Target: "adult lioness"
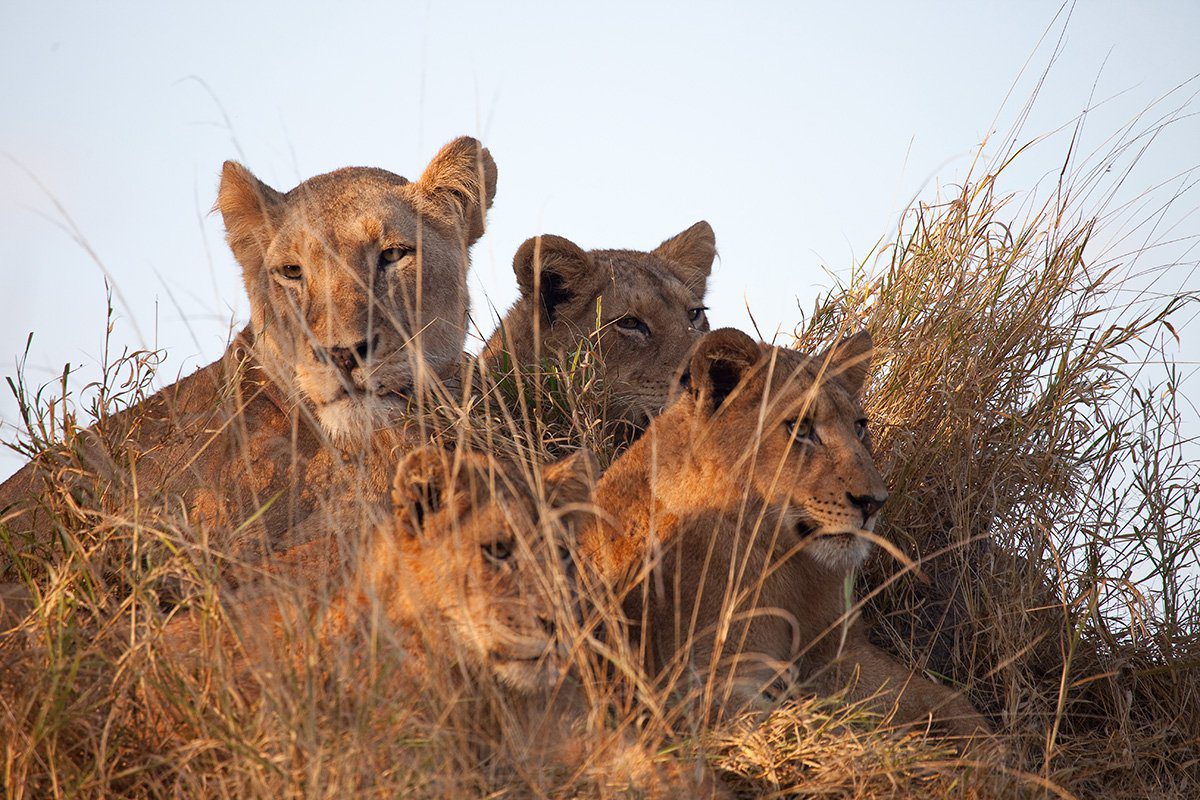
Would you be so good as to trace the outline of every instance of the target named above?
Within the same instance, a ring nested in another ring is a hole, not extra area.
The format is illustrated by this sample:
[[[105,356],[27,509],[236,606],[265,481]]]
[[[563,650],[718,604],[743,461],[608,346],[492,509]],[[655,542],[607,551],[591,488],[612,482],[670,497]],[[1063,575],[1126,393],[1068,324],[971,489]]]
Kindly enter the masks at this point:
[[[590,719],[585,691],[569,667],[584,637],[576,617],[573,532],[586,519],[596,462],[587,450],[542,468],[537,475],[478,453],[426,447],[410,452],[396,468],[391,506],[365,538],[345,542],[336,530],[281,554],[267,566],[275,579],[264,589],[246,583],[224,601],[236,635],[236,644],[223,639],[227,629],[205,630],[203,621],[189,616],[166,627],[167,650],[200,666],[223,652],[239,652],[241,683],[278,682],[273,663],[318,664],[354,686],[387,668],[367,654],[392,653],[379,660],[400,667],[382,682],[391,701],[407,708],[433,703],[431,725],[441,728],[465,725],[479,741],[493,742],[480,757],[501,770],[514,763],[535,794],[557,794],[564,766],[615,791],[630,787],[666,796],[663,783],[679,783],[670,796],[697,797],[696,784],[621,738],[591,729],[604,718]]]
[[[872,698],[894,706],[897,721],[918,722],[931,715],[952,733],[970,735],[988,726],[959,695],[907,670],[869,642],[849,611],[848,579],[870,549],[869,537],[888,493],[870,455],[868,425],[856,399],[866,378],[872,343],[864,332],[815,357],[758,344],[738,331],[724,328],[703,337],[682,374],[683,394],[605,474],[594,496],[605,521],[585,531],[581,548],[611,584],[646,564],[626,602],[627,613],[644,628],[651,666],[669,679],[685,679],[695,667],[704,678],[699,690],[707,700],[739,706],[776,692],[796,677],[831,692],[850,684],[850,698]]]
[[[443,147],[416,183],[378,168],[348,168],[311,178],[285,194],[274,190],[233,161],[223,165],[218,202],[232,252],[241,265],[251,307],[251,320],[221,359],[45,453],[0,486],[0,545],[17,554],[48,559],[44,531],[61,522],[50,507],[84,516],[92,530],[98,517],[109,529],[144,524],[148,510],[166,508],[228,532],[240,527],[239,540],[266,547],[314,506],[343,459],[356,453],[366,433],[388,424],[426,372],[439,371],[457,358],[464,343],[467,300],[468,247],[483,233],[485,214],[495,194],[496,169],[489,153],[476,140],[463,137]],[[56,493],[61,503],[43,502]]]
[[[511,363],[526,370],[544,357],[563,357],[591,338],[600,355],[596,366],[609,399],[609,418],[643,426],[668,400],[673,372],[698,337],[708,328],[703,297],[716,252],[712,227],[702,220],[648,252],[625,250],[583,250],[562,236],[544,235],[526,240],[517,251],[512,265],[522,294],[487,342],[482,358],[495,370]]]

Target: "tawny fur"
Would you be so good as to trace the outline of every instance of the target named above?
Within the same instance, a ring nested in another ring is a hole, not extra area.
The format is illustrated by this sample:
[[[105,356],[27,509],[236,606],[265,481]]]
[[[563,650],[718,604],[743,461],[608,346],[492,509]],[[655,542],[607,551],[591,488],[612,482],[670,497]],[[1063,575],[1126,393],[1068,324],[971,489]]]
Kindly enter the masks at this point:
[[[873,461],[858,395],[866,376],[871,340],[863,333],[816,357],[758,344],[739,332],[724,328],[702,338],[681,378],[683,394],[605,474],[594,494],[600,520],[582,534],[581,549],[607,583],[626,595],[625,612],[643,634],[650,671],[728,711],[776,698],[798,680],[829,693],[847,689],[849,699],[872,698],[880,711],[894,711],[896,721],[920,723],[931,717],[949,733],[968,735],[988,730],[986,722],[957,694],[907,670],[869,642],[848,608],[847,580],[867,553],[878,509],[888,494]],[[875,504],[856,505],[850,497],[874,497]]]
[[[473,139],[464,137],[447,144],[415,183],[381,169],[348,168],[311,178],[285,194],[271,189],[234,161],[224,164],[218,202],[232,251],[241,265],[251,307],[251,321],[219,360],[87,430],[64,447],[53,448],[0,485],[0,519],[18,550],[39,559],[53,558],[45,543],[56,522],[47,505],[102,508],[122,524],[134,524],[136,514],[167,511],[187,530],[238,531],[238,548],[267,549],[316,507],[335,475],[362,458],[363,445],[377,430],[396,425],[413,392],[429,376],[450,372],[465,342],[468,248],[482,232],[485,214],[495,193],[496,170],[490,155]],[[355,480],[367,497],[381,495],[385,478]],[[43,498],[57,491],[62,502],[46,505]],[[401,257],[385,264],[384,251]]]
[[[502,710],[492,722],[501,728],[495,740],[505,760],[522,766],[528,779],[589,763],[585,779],[619,789],[634,787],[648,797],[698,797],[718,790],[709,775],[699,784],[620,737],[599,740],[590,734],[589,701],[570,669],[571,645],[562,632],[572,627],[575,604],[573,533],[585,518],[597,462],[587,450],[541,469],[538,478],[482,454],[425,447],[412,452],[396,467],[392,508],[380,510],[378,522],[364,539],[347,542],[341,530],[331,530],[275,558],[267,569],[273,577],[267,589],[247,582],[227,596],[225,605],[237,636],[237,673],[244,690],[255,694],[255,673],[275,681],[273,663],[305,663],[294,644],[314,632],[319,664],[328,664],[346,655],[365,652],[376,639],[395,649],[408,686],[391,686],[401,693],[428,691],[431,684],[467,679],[477,694],[481,683],[501,686]],[[168,626],[165,649],[177,658],[206,658],[202,644],[228,650],[200,618],[186,617]],[[354,662],[348,675],[358,680],[366,665]],[[432,673],[458,663],[451,673]]]
[[[709,326],[703,309],[706,285],[716,253],[714,234],[707,222],[699,222],[648,252],[625,250],[584,250],[563,237],[546,235],[526,240],[513,259],[521,295],[488,341],[482,357],[494,371],[512,364],[527,371],[544,358],[563,357],[590,339],[600,354],[596,369],[609,398],[611,418],[641,425],[665,406],[670,393],[670,376],[692,345]],[[636,320],[641,326],[621,327],[621,319]]]

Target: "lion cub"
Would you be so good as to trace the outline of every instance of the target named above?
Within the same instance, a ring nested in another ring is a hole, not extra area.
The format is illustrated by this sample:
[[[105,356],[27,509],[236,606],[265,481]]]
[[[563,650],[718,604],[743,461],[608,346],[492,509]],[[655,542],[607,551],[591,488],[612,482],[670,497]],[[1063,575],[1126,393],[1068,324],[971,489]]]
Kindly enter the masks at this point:
[[[702,338],[681,375],[682,395],[604,475],[594,495],[603,521],[582,534],[581,549],[612,586],[633,579],[625,604],[627,614],[643,629],[649,667],[669,684],[691,683],[696,696],[717,708],[738,708],[778,694],[797,678],[830,693],[849,687],[850,699],[872,699],[901,722],[921,722],[931,717],[950,733],[970,736],[988,725],[959,695],[907,670],[869,642],[849,607],[852,572],[870,552],[872,532],[888,493],[871,457],[868,425],[857,399],[867,375],[872,345],[869,335],[861,332],[818,356],[758,344],[737,330],[721,329]]]
[[[245,658],[250,664],[273,647],[280,630],[291,625],[313,625],[323,645],[354,632],[362,624],[383,622],[400,648],[415,654],[451,650],[479,674],[490,674],[520,692],[533,692],[554,684],[562,674],[562,654],[555,636],[557,617],[572,608],[572,589],[564,578],[574,573],[568,537],[590,492],[594,458],[587,450],[541,469],[540,480],[546,498],[540,502],[534,478],[482,454],[466,451],[451,453],[429,444],[407,454],[395,468],[391,510],[380,504],[373,528],[360,538],[352,531],[324,530],[308,536],[309,541],[284,551],[258,572],[259,581],[238,574],[239,584],[226,604],[250,649]],[[199,622],[186,618],[168,627],[171,651],[192,652]],[[321,515],[313,515],[304,526],[328,524]]]
[[[525,371],[545,357],[563,358],[590,338],[599,351],[596,367],[608,397],[609,418],[642,427],[667,404],[674,370],[708,325],[704,303],[706,285],[716,253],[714,234],[708,223],[701,221],[649,251],[611,250],[585,251],[564,237],[549,235],[531,238],[520,246],[512,262],[521,294],[486,344],[482,359],[495,371],[503,371],[515,365]]]
[[[620,736],[591,727],[604,721],[590,718],[587,695],[572,665],[587,636],[580,627],[575,581],[574,532],[590,514],[589,500],[597,465],[589,450],[544,467],[537,476],[483,454],[425,446],[406,455],[395,471],[393,506],[363,540],[346,542],[335,531],[285,552],[270,563],[272,588],[241,587],[225,603],[240,645],[239,680],[253,695],[257,684],[279,680],[272,664],[334,663],[351,653],[339,676],[354,683],[378,669],[363,662],[379,642],[394,650],[406,681],[388,680],[390,690],[399,689],[402,704],[445,695],[446,707],[433,706],[439,717],[467,707],[480,736],[491,741],[483,757],[517,765],[521,774],[545,794],[566,769],[609,788],[652,791],[652,796],[695,797],[718,790],[710,774],[696,781]],[[167,627],[168,651],[199,664],[206,661],[202,641],[214,652],[223,647],[197,619],[186,618]],[[303,650],[306,639],[319,650],[316,660]]]
[[[238,544],[266,549],[315,507],[344,459],[356,459],[366,436],[392,422],[429,375],[451,371],[463,348],[468,305],[466,278],[469,247],[481,236],[496,187],[496,167],[489,153],[476,140],[464,137],[445,145],[415,183],[383,169],[350,167],[311,178],[286,193],[270,188],[237,162],[225,162],[217,201],[232,252],[240,264],[250,303],[251,321],[219,360],[96,425],[33,461],[0,486],[0,514],[18,553],[47,557],[45,532],[59,523],[43,499],[57,492],[64,506],[84,515],[102,511],[106,524],[161,506],[211,528],[241,531]],[[363,486],[369,495],[385,490],[385,486]]]

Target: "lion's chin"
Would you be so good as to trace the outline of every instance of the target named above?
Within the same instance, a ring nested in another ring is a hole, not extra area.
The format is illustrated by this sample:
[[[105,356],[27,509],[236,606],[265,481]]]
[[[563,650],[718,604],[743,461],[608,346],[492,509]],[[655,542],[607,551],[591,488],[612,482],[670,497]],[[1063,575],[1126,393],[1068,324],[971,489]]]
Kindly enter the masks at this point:
[[[351,394],[347,393],[336,400],[319,405],[316,410],[317,417],[324,431],[335,444],[344,444],[366,441],[378,430],[394,423],[408,405],[401,396],[377,396],[359,393]]]
[[[807,519],[798,519],[795,524],[795,530],[800,539],[808,542],[804,552],[829,570],[840,573],[847,573],[859,567],[870,553],[872,544],[868,539],[857,535],[857,531],[831,528],[820,526]]]
[[[552,688],[560,681],[563,672],[558,660],[552,654],[544,657],[532,659],[498,659],[493,661],[492,668],[496,675],[504,684],[521,693],[532,694]]]

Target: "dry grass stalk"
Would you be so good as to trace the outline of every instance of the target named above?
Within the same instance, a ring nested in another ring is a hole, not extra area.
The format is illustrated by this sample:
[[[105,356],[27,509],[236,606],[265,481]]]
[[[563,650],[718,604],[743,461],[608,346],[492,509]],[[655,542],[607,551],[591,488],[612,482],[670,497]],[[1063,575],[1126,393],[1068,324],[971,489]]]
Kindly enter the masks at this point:
[[[851,704],[800,698],[766,715],[690,727],[676,697],[648,685],[612,623],[611,598],[597,596],[565,635],[588,702],[587,735],[612,742],[637,741],[639,755],[688,773],[708,763],[742,796],[1036,796],[1193,797],[1200,789],[1200,626],[1195,580],[1198,465],[1184,452],[1174,377],[1154,387],[1139,386],[1136,365],[1160,354],[1155,338],[1190,298],[1125,297],[1136,276],[1089,262],[1096,221],[1074,219],[1061,198],[1017,220],[994,192],[999,169],[967,185],[945,203],[914,208],[878,272],[861,268],[819,301],[797,330],[797,345],[812,352],[860,324],[871,330],[887,357],[869,387],[868,407],[878,434],[876,449],[892,493],[882,531],[920,567],[920,574],[879,555],[859,581],[877,640],[901,659],[962,688],[1002,731],[1008,762],[973,762],[918,732],[903,731]],[[291,652],[304,655],[259,674],[249,695],[233,679],[237,629],[221,602],[229,591],[218,575],[229,567],[177,509],[145,507],[135,517],[111,512],[129,502],[56,491],[52,480],[42,500],[60,524],[53,546],[31,551],[0,532],[0,545],[34,598],[31,607],[12,606],[0,649],[0,775],[8,797],[310,796],[625,796],[625,786],[584,778],[585,766],[530,773],[527,762],[500,747],[512,702],[501,686],[463,682],[461,665],[444,654],[426,685],[400,690],[404,659],[381,637],[350,653],[320,648],[303,623],[291,632]],[[619,444],[603,433],[603,395],[590,364],[602,355],[584,346],[571,358],[528,374],[463,382],[488,387],[482,394],[441,390],[421,410],[427,437],[498,453],[519,464],[536,484],[536,464],[583,445],[596,449],[607,464]],[[69,473],[76,420],[66,374],[56,395],[13,382],[27,428],[16,448]],[[103,380],[74,401],[86,419],[103,418],[143,397],[158,356],[134,352],[111,360]],[[164,625],[184,611],[196,615],[207,638],[202,662],[176,659],[162,644]]]

